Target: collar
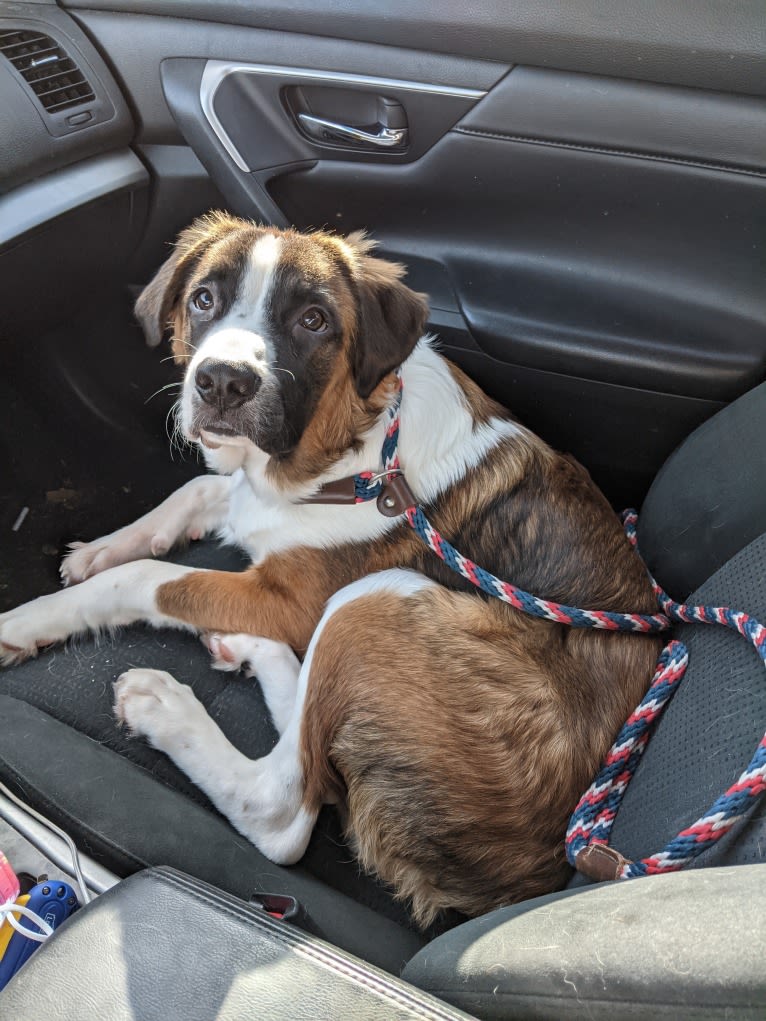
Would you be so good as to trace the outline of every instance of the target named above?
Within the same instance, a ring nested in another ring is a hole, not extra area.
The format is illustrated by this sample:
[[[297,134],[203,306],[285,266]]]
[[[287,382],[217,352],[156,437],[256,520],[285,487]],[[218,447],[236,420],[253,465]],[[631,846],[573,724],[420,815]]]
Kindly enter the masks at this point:
[[[396,370],[397,390],[394,401],[387,411],[388,419],[381,455],[382,471],[365,471],[326,483],[314,493],[299,502],[305,504],[321,504],[344,505],[365,503],[375,499],[380,513],[388,517],[397,517],[417,503],[400,466],[398,456],[398,442],[401,404],[403,388],[401,370]]]

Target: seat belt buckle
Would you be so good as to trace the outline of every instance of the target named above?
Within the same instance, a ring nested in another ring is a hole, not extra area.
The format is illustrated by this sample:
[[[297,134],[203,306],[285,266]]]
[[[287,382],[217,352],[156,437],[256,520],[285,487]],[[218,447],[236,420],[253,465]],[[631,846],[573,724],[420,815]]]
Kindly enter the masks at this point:
[[[250,898],[249,903],[277,921],[286,922],[309,934],[317,936],[323,936],[321,929],[317,926],[301,903],[293,895],[283,894],[274,894],[263,892],[254,892]]]
[[[290,895],[255,892],[250,899],[250,904],[260,909],[271,917],[279,921],[289,922],[293,924],[299,924],[301,918],[305,916],[305,911],[296,899]]]

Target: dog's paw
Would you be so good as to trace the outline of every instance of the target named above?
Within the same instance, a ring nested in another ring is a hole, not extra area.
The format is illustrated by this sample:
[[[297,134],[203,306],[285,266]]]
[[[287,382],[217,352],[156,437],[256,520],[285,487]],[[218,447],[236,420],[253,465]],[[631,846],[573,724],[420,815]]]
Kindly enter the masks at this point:
[[[229,634],[209,633],[202,636],[202,641],[210,652],[213,668],[222,671],[230,672],[242,670],[249,676],[269,673],[269,668],[283,661],[286,655],[293,657],[293,653],[285,644],[270,639],[244,634]]]
[[[114,704],[113,709],[116,719],[128,729],[132,736],[144,737],[155,747],[171,753],[176,750],[178,745],[193,739],[195,730],[209,723],[209,716],[189,686],[180,684],[167,672],[153,669],[133,668],[122,674],[114,685]]]
[[[109,536],[86,543],[82,542],[73,542],[68,545],[69,552],[65,555],[60,567],[61,582],[65,586],[73,585],[113,567],[139,559],[165,555],[173,544],[173,540],[161,532],[154,533],[141,529],[126,528]]]
[[[208,650],[211,656],[211,664],[215,670],[227,672],[235,672],[249,667],[248,644],[252,640],[249,636],[242,634],[232,634],[206,633],[201,636],[201,640]]]
[[[17,664],[37,655],[38,649],[37,645],[25,647],[17,646],[5,641],[0,638],[0,667],[6,667]],[[0,636],[2,633],[2,626],[0,617]]]
[[[55,632],[55,627],[48,628],[53,622],[46,619],[44,597],[20,606],[13,610],[0,614],[0,666],[9,666],[36,656],[40,649],[61,639]]]

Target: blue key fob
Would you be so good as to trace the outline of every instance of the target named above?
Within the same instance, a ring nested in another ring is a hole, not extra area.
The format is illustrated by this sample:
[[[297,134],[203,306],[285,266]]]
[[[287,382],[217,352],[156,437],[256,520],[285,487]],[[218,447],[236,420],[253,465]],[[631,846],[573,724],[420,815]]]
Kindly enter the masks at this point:
[[[36,885],[30,892],[26,907],[44,920],[54,930],[80,906],[74,890],[68,883],[57,881],[45,881]],[[0,962],[0,988],[1,990],[40,944],[15,931],[9,942]],[[32,920],[21,915],[19,924],[37,933],[42,931]]]

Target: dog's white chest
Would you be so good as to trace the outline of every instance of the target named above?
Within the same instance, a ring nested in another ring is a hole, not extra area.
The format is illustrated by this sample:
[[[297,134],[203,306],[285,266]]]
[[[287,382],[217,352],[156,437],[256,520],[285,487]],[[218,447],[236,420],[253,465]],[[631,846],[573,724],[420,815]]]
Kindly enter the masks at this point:
[[[351,543],[367,542],[378,537],[396,525],[396,520],[382,516],[373,501],[367,504],[344,506],[293,503],[270,489],[261,493],[258,484],[252,485],[244,471],[240,470],[232,475],[228,515],[226,522],[220,532],[221,538],[246,550],[256,564],[270,554],[301,546],[325,548]]]
[[[228,543],[240,546],[251,556],[254,562],[263,558],[270,545],[269,539],[280,526],[280,521],[284,521],[284,508],[277,507],[268,500],[257,496],[244,471],[240,468],[232,477],[227,519],[221,531],[221,537]]]

